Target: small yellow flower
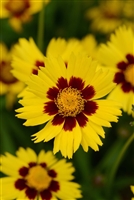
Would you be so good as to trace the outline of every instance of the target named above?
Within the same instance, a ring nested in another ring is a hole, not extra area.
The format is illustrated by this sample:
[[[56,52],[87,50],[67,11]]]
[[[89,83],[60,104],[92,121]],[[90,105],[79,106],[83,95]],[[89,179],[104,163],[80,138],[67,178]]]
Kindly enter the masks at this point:
[[[133,2],[131,1],[129,1],[129,3],[125,1],[111,0],[112,1],[106,0],[102,0],[104,1],[100,1],[99,5],[95,7],[89,9],[86,14],[86,17],[91,20],[91,28],[96,31],[98,31],[104,33],[108,33],[114,31],[114,29],[124,23],[127,24],[133,23],[133,15],[130,14],[133,13]],[[132,17],[128,17],[128,12],[131,16]],[[125,8],[127,7],[128,9]]]
[[[23,83],[19,81],[14,77],[13,76],[10,71],[11,69],[11,56],[13,52],[13,50],[12,48],[9,52],[5,44],[1,43],[0,44],[0,95],[6,95],[6,104],[7,108],[11,108],[13,105],[15,101],[18,94],[19,93],[21,92],[24,87],[24,85]]]
[[[41,0],[37,1],[29,0],[1,0],[1,7],[0,18],[9,18],[9,21],[12,27],[17,31],[21,31],[22,29],[22,23],[25,23],[30,21],[31,20],[31,16],[37,12],[39,12],[43,7],[43,3],[47,3],[50,1],[48,0]]]
[[[110,122],[117,122],[117,116],[122,114],[118,108],[118,104],[116,102],[102,99],[100,99],[109,93],[116,85],[112,82],[113,74],[106,70],[97,69],[97,62],[92,60],[89,56],[81,54],[75,55],[71,54],[67,64],[64,61],[60,56],[56,58],[51,56],[45,59],[45,67],[40,68],[37,75],[32,75],[28,83],[29,95],[25,94],[24,98],[19,102],[24,106],[16,111],[20,114],[16,114],[20,118],[28,120],[23,125],[29,126],[33,126],[46,123],[47,122],[46,126],[41,130],[33,135],[35,142],[39,142],[43,141],[46,142],[54,138],[54,154],[60,150],[63,156],[66,157],[72,158],[73,153],[78,149],[81,143],[83,150],[87,152],[89,146],[96,151],[99,151],[98,145],[103,145],[98,135],[104,138],[104,131],[102,126],[111,127]]]
[[[30,200],[32,199],[37,200],[37,199],[41,200],[48,199],[46,200],[69,199],[77,199],[83,197],[81,196],[80,185],[77,183],[71,181],[75,178],[72,174],[75,170],[71,163],[66,161],[65,159],[57,160],[54,156],[51,151],[46,152],[43,150],[41,150],[38,156],[33,150],[29,148],[26,149],[22,148],[18,148],[20,149],[16,152],[16,156],[12,155],[9,153],[5,153],[5,155],[1,155],[0,161],[1,167],[0,171],[4,173],[7,177],[0,178],[2,186],[0,192],[0,199],[9,200],[17,199]],[[8,193],[7,191],[8,188]]]
[[[113,82],[117,83],[117,85],[113,91],[112,91],[108,97],[110,99],[115,100],[121,103],[122,105],[122,109],[129,114],[132,114],[132,106],[134,103],[134,33],[131,28],[127,28],[124,26],[122,26],[115,31],[115,34],[112,34],[110,40],[107,44],[108,45],[102,44],[100,48],[98,59],[99,59],[101,64],[103,64],[113,71],[114,73],[114,77]]]

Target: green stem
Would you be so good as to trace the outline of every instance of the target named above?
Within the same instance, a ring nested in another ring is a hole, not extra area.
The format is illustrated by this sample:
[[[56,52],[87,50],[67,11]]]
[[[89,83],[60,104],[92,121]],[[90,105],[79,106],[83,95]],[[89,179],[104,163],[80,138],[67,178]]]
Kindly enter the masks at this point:
[[[39,14],[38,25],[37,41],[37,44],[40,50],[43,51],[44,38],[44,34],[45,22],[45,4]]]
[[[109,199],[110,195],[111,189],[114,178],[120,163],[126,151],[130,145],[134,138],[134,132],[129,138],[123,147],[118,156],[117,159],[114,164],[107,180],[107,189],[106,189],[108,197]]]

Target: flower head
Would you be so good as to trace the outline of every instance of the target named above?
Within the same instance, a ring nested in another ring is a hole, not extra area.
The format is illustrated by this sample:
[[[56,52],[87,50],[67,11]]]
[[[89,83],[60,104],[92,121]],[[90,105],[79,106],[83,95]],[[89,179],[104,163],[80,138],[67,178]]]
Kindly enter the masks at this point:
[[[107,43],[107,45],[103,44],[100,48],[99,53],[99,58],[100,62],[106,66],[107,66],[114,72],[114,76],[113,80],[117,85],[113,91],[110,94],[108,98],[113,99],[119,101],[122,105],[122,109],[129,114],[132,114],[132,104],[134,104],[134,34],[131,28],[127,28],[124,26],[122,26],[115,31],[115,34],[112,34],[111,37],[110,42]]]
[[[9,52],[5,44],[1,43],[0,44],[0,50],[1,54],[0,59],[0,95],[5,95],[6,97],[6,104],[7,108],[11,108],[13,105],[16,99],[17,94],[21,92],[24,87],[24,85],[23,83],[19,81],[14,77],[13,76],[10,71],[11,69],[11,56],[13,52],[13,51],[12,47],[10,51]]]
[[[25,38],[21,38],[20,40],[19,38],[19,44],[14,45],[14,51],[12,64],[13,70],[12,68],[12,73],[14,76],[15,77],[22,81],[22,82],[27,83],[28,80],[30,75],[32,74],[36,74],[37,76],[39,68],[41,67],[45,67],[44,58],[44,57],[43,53],[39,50],[34,41],[31,37],[28,42]]]
[[[36,200],[38,199],[42,200],[47,199],[47,200],[66,199],[76,199],[81,197],[80,185],[71,181],[75,178],[72,174],[75,170],[71,163],[67,162],[63,159],[59,161],[54,157],[51,151],[46,152],[42,149],[37,157],[36,153],[32,149],[28,148],[27,149],[19,148],[20,149],[16,152],[16,156],[11,155],[10,153],[6,153],[6,154],[1,156],[0,165],[1,163],[1,171],[9,177],[1,177],[2,187],[0,193],[0,198],[7,200],[16,199],[30,200],[32,199]],[[6,191],[8,187],[8,192]]]
[[[129,1],[129,3],[125,1],[121,1],[113,0],[111,1],[107,0],[103,0],[105,1],[100,1],[99,5],[98,5],[95,7],[89,9],[86,14],[86,17],[91,20],[91,27],[92,29],[103,33],[107,33],[111,32],[116,28],[122,24],[124,23],[127,24],[133,23],[133,15],[131,14],[133,11],[133,5],[132,1]],[[129,13],[129,16],[128,14]]]
[[[96,151],[98,150],[98,145],[103,145],[98,135],[104,137],[104,131],[102,126],[111,127],[110,122],[117,122],[117,115],[121,115],[121,112],[118,108],[118,104],[115,102],[107,100],[100,100],[99,98],[103,97],[109,93],[116,85],[112,82],[113,74],[106,70],[97,69],[97,63],[91,59],[91,57],[81,54],[76,56],[72,53],[67,65],[60,56],[57,58],[51,57],[45,58],[45,68],[41,68],[38,73],[38,75],[32,75],[28,85],[29,95],[25,95],[23,99],[19,102],[24,106],[16,111],[20,114],[16,114],[20,118],[28,120],[23,125],[29,126],[33,126],[46,123],[47,122],[46,126],[41,130],[33,135],[35,142],[45,141],[45,142],[55,138],[54,143],[54,154],[60,150],[63,156],[71,158],[74,152],[78,149],[81,144],[84,150],[88,152],[88,145]]]
[[[2,11],[0,15],[0,18],[9,18],[9,21],[12,27],[17,31],[21,31],[22,29],[22,23],[25,23],[31,20],[31,16],[35,13],[40,11],[41,10],[43,6],[43,2],[47,3],[50,1],[48,0],[41,0],[37,2],[38,1],[28,0],[18,0],[20,1],[12,0],[2,0],[1,3],[1,9]]]

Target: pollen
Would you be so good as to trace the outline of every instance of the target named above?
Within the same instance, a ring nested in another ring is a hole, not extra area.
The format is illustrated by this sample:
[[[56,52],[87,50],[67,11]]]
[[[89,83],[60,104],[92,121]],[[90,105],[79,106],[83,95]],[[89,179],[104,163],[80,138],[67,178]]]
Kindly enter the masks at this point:
[[[83,99],[80,91],[75,88],[67,87],[65,88],[58,93],[57,98],[56,100],[55,98],[55,103],[57,106],[59,110],[58,109],[58,113],[64,117],[68,117],[69,116],[74,117],[84,110],[85,99]]]
[[[124,73],[125,77],[125,80],[130,83],[131,83],[132,86],[134,86],[134,64],[132,64],[128,66]]]
[[[28,175],[26,177],[27,185],[32,188],[36,189],[38,191],[43,191],[43,190],[48,188],[50,184],[52,179],[48,174],[47,170],[42,167],[39,165],[32,167],[29,171]]]

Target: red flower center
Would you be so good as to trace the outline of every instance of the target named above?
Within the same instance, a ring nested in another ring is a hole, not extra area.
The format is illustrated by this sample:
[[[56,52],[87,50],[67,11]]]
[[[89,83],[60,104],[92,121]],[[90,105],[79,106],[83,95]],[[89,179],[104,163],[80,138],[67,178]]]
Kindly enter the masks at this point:
[[[11,70],[11,66],[10,62],[5,61],[1,61],[0,64],[0,81],[4,83],[5,84],[12,84],[18,81],[17,80],[15,77],[14,78],[10,71]]]
[[[123,92],[127,93],[131,91],[134,91],[134,56],[130,54],[127,54],[126,57],[127,61],[122,61],[117,64],[117,66],[119,70],[115,75],[114,80],[115,83],[120,84],[123,91]]]
[[[46,199],[49,200],[52,198],[52,191],[55,192],[56,192],[60,189],[59,182],[54,180],[54,179],[57,175],[57,173],[53,170],[48,170],[46,163],[42,163],[39,165],[38,165],[35,163],[29,163],[29,167],[23,167],[19,169],[19,173],[22,178],[17,179],[15,183],[15,185],[16,189],[21,190],[25,190],[25,192],[26,196],[30,199],[35,199],[35,198],[38,194],[41,196],[42,200]]]
[[[18,18],[19,17],[21,17],[30,6],[29,0],[17,0],[19,1],[13,0],[7,0],[9,1],[5,4],[5,8],[9,11],[10,11],[11,15]]]
[[[57,82],[56,87],[49,88],[48,92],[47,93],[47,97],[51,100],[47,102],[46,101],[44,108],[44,113],[46,113],[50,115],[54,115],[54,117],[51,123],[55,126],[64,123],[63,129],[66,131],[68,130],[71,131],[76,125],[76,121],[77,121],[80,127],[84,127],[88,121],[88,119],[87,115],[90,116],[95,113],[98,108],[98,107],[97,103],[90,99],[95,95],[95,91],[93,87],[94,86],[88,85],[85,87],[85,83],[81,78],[75,77],[71,77],[69,81],[69,83],[66,78],[60,77]]]

